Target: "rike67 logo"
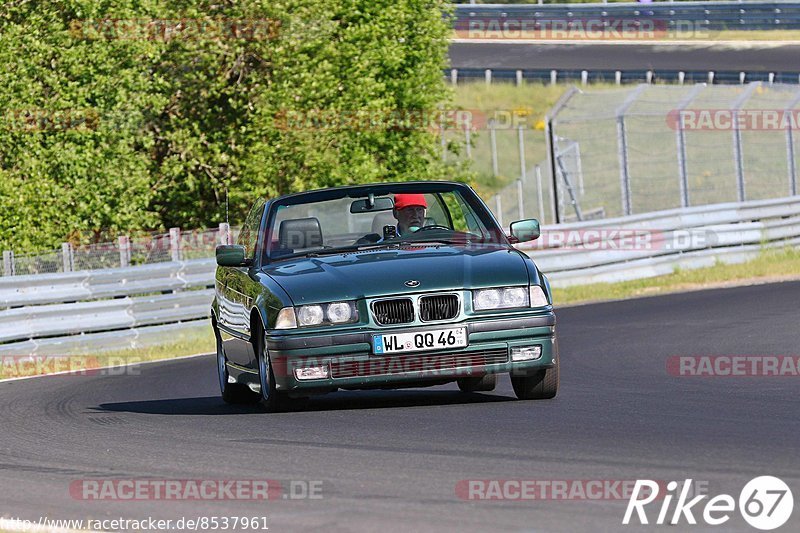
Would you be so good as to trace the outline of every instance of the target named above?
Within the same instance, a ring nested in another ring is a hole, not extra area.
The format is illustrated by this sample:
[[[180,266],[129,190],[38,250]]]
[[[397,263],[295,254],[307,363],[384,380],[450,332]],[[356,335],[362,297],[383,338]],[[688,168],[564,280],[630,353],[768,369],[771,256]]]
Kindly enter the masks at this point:
[[[660,494],[658,482],[650,480],[637,480],[630,498],[622,523],[627,526],[635,515],[641,525],[648,525],[652,519],[652,512],[649,518],[644,508],[658,499],[661,504],[655,523],[659,525],[667,524],[676,525],[684,521],[688,524],[697,524],[695,513],[701,514],[703,520],[706,524],[715,526],[724,524],[729,521],[737,506],[737,502],[732,495],[722,494],[712,497],[704,505],[698,505],[709,496],[705,494],[689,499],[692,489],[692,479],[686,479],[682,486],[676,481],[668,482],[666,495]],[[753,527],[760,530],[773,530],[785,524],[791,516],[793,509],[793,495],[788,485],[778,478],[770,476],[760,476],[749,481],[740,492],[738,500],[738,509],[744,520]],[[670,508],[675,495],[677,500],[670,517]]]

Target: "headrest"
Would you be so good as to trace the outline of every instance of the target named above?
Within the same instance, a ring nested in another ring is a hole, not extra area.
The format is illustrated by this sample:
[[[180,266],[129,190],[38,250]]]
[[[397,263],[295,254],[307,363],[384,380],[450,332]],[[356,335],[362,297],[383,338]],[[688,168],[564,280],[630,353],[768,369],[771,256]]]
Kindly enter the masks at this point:
[[[285,220],[281,222],[279,230],[279,248],[296,250],[319,247],[322,245],[322,235],[319,220],[313,216],[308,218]]]

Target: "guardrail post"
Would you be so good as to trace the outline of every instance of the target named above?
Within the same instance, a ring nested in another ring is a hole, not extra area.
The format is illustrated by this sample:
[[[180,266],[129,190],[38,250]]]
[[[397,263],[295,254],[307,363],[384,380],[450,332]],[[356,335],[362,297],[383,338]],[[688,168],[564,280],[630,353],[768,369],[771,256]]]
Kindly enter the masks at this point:
[[[15,276],[15,266],[14,255],[13,251],[7,250],[3,252],[3,276]]]
[[[709,71],[708,74],[708,84],[711,85],[714,83],[714,79],[715,75],[714,71]]]
[[[71,243],[62,243],[62,258],[63,272],[72,272],[74,268],[74,264],[73,249]]]
[[[180,244],[181,236],[181,232],[180,228],[170,228],[169,235],[171,256],[171,260],[176,262],[181,260],[181,248]]]
[[[458,81],[458,69],[453,68],[450,73],[451,83],[454,86],[456,86]]]
[[[679,85],[684,85],[685,79],[685,72],[683,71],[679,71],[678,74],[678,81]]]
[[[492,70],[490,69],[486,69],[485,72],[485,79],[486,85],[490,85],[492,81]]]
[[[584,86],[588,84],[588,71],[584,70],[582,70],[581,73],[581,84]]]
[[[556,71],[555,69],[550,71],[550,84],[552,85],[556,85],[557,81],[557,69]]]
[[[622,79],[622,72],[618,70],[616,71],[615,72],[615,81],[616,85],[621,85]]]
[[[523,82],[523,71],[521,70],[516,70],[516,84],[517,86],[521,86]]]
[[[131,256],[130,238],[127,236],[119,236],[118,241],[120,263],[120,267],[124,268],[130,266]]]

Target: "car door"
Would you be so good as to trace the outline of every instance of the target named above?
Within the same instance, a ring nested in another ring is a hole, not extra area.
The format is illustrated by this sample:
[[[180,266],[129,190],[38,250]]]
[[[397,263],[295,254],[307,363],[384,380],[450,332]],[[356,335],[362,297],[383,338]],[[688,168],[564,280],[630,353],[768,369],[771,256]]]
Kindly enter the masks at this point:
[[[249,267],[227,267],[224,277],[223,298],[226,312],[220,314],[221,331],[223,335],[223,341],[228,360],[236,364],[251,368],[254,357],[251,344],[250,315],[257,288],[253,286],[254,278],[251,273],[256,271],[259,266],[256,251],[258,235],[264,212],[265,200],[259,199],[251,209],[242,227],[237,240],[237,244],[245,247],[245,257],[252,259],[254,263]]]

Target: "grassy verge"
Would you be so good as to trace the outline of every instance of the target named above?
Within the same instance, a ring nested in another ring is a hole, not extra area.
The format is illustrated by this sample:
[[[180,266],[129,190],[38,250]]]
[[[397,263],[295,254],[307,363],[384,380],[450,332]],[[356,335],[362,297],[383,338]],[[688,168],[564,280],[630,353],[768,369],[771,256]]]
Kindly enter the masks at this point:
[[[79,376],[96,374],[117,375],[123,373],[119,368],[111,370],[96,370],[107,367],[119,367],[132,364],[204,353],[211,353],[215,351],[215,342],[210,325],[205,332],[193,335],[180,335],[174,340],[149,347],[133,348],[109,352],[76,354],[69,356],[33,356],[29,358],[0,356],[0,379],[27,377],[62,372],[72,373]]]
[[[712,267],[689,270],[679,270],[669,275],[617,283],[602,283],[554,289],[554,300],[557,305],[577,304],[680,292],[685,292],[709,288],[752,284],[793,279],[800,279],[800,250],[793,248],[764,251],[755,259],[741,264],[727,264],[719,263]]]

